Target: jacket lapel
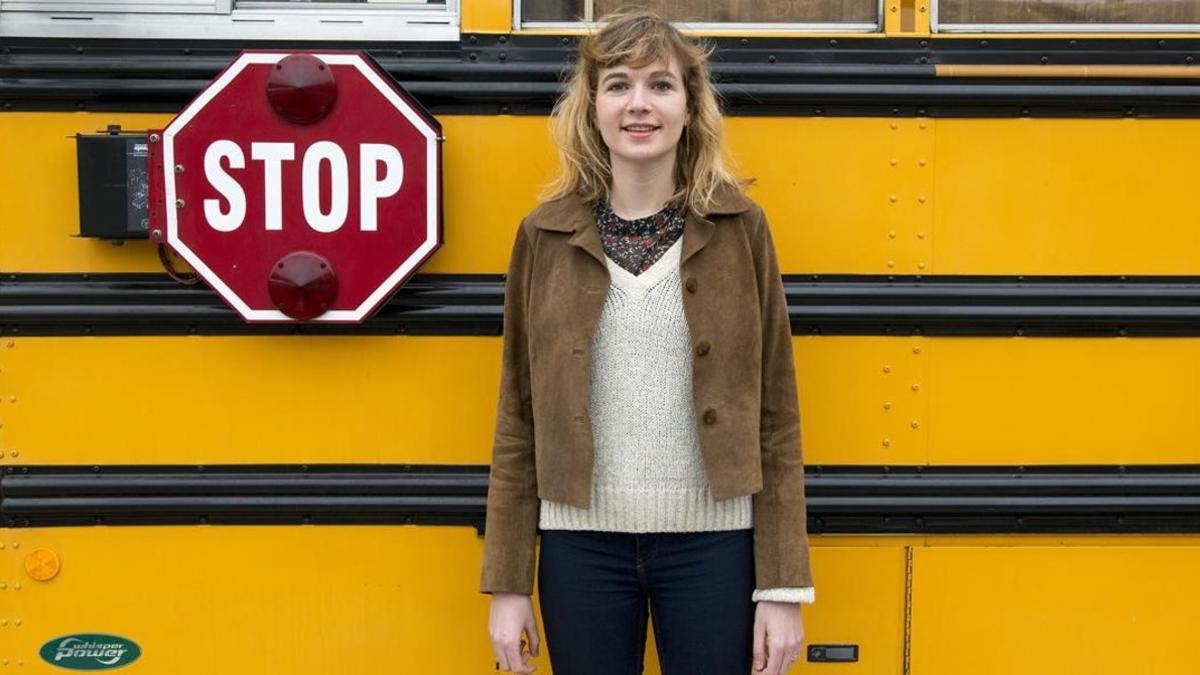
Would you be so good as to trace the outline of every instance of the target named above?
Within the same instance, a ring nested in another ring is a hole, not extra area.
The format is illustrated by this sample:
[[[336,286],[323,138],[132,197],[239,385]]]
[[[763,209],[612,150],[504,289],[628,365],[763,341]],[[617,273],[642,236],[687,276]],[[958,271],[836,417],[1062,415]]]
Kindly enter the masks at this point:
[[[713,222],[705,218],[697,216],[689,210],[685,220],[682,237],[683,241],[680,262],[681,267],[693,255],[705,246],[711,238],[715,226]]]
[[[575,230],[573,235],[569,238],[568,243],[583,249],[594,257],[601,265],[605,265],[605,256],[596,225],[588,218],[579,223]]]

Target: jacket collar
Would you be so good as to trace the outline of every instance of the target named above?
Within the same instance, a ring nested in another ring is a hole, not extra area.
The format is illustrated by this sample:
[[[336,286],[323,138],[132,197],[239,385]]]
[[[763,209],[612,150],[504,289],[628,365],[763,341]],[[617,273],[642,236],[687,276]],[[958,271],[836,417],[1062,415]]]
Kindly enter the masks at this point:
[[[537,210],[532,224],[539,229],[560,232],[574,232],[567,243],[582,248],[603,264],[605,258],[589,202],[578,195],[569,195],[542,204]],[[709,206],[701,218],[689,211],[685,221],[680,264],[685,262],[708,242],[715,226],[710,217],[720,215],[734,215],[747,211],[750,206],[749,199],[734,187],[725,185],[715,191]]]

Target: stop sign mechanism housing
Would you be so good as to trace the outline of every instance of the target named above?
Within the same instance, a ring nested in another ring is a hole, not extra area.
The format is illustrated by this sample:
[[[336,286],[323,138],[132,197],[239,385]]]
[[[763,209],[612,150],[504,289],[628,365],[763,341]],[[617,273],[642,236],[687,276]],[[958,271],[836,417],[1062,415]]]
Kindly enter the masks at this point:
[[[440,124],[363,52],[243,52],[162,130],[150,132],[150,238],[174,250],[248,322],[361,322],[375,310],[435,252],[442,244]]]

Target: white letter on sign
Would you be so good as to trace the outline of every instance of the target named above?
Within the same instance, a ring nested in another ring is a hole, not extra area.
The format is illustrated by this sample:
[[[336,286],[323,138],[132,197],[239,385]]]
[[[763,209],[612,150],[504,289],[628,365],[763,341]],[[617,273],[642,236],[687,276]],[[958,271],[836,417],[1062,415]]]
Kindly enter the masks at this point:
[[[362,231],[377,231],[377,217],[378,201],[396,194],[402,183],[404,175],[403,160],[398,150],[394,146],[383,144],[362,144],[360,151],[360,215]],[[378,176],[377,171],[380,161],[385,165],[384,178]]]
[[[294,159],[294,143],[280,143],[256,142],[251,144],[251,151],[252,159],[264,161],[264,187],[265,229],[269,231],[274,230],[282,230],[282,202],[281,169],[283,161],[289,161]]]
[[[337,144],[329,141],[319,141],[308,148],[304,156],[302,174],[302,197],[304,214],[309,225],[318,232],[329,233],[336,231],[343,225],[347,215],[349,190],[347,160],[345,154]],[[323,160],[329,162],[331,170],[331,201],[329,214],[322,213],[320,209],[320,192],[319,173],[320,165]]]
[[[228,159],[230,169],[242,169],[245,165],[244,154],[237,144],[228,140],[219,140],[213,142],[207,149],[205,155],[205,175],[208,181],[229,203],[229,213],[221,213],[219,199],[204,199],[205,217],[210,226],[221,232],[231,232],[239,228],[245,218],[246,204],[244,191],[236,181],[226,173],[221,164],[221,159]]]

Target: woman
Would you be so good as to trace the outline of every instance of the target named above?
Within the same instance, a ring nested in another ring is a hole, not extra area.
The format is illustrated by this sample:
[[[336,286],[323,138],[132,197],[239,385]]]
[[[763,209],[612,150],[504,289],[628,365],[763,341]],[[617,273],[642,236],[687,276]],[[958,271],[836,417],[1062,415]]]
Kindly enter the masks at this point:
[[[783,672],[798,658],[803,630],[798,604],[812,601],[796,390],[788,313],[771,236],[762,212],[722,166],[721,120],[703,49],[653,13],[609,16],[597,33],[582,40],[577,68],[553,115],[563,167],[546,200],[523,221],[516,237],[506,285],[501,389],[489,490],[482,590],[492,595],[489,629],[500,670],[530,673],[541,646],[532,606],[535,540],[540,529],[539,600],[555,675],[641,673],[648,607],[653,619],[660,662],[666,675]]]

